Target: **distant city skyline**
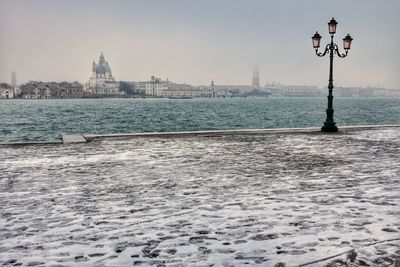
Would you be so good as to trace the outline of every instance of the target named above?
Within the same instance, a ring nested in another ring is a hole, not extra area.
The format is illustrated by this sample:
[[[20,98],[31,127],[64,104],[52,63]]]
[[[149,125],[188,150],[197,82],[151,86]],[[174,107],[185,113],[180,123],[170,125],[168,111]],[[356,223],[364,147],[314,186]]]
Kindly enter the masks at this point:
[[[104,52],[112,67],[115,80],[148,80],[153,75],[163,78],[196,85],[209,85],[213,79],[216,84],[252,84],[254,67],[258,65],[260,85],[273,82],[308,85],[326,86],[328,78],[328,58],[316,58],[311,43],[311,36],[318,30],[322,37],[322,44],[328,43],[327,22],[334,16],[339,23],[335,40],[341,48],[343,36],[349,33],[354,37],[353,46],[346,59],[334,59],[334,83],[338,86],[379,86],[389,88],[400,88],[400,54],[396,51],[400,44],[400,37],[398,33],[400,1],[392,0],[381,2],[371,0],[335,1],[335,5],[313,0],[298,1],[286,0],[281,1],[241,0],[195,1],[175,0],[99,1],[1,0],[0,5],[0,81],[10,83],[12,71],[16,72],[18,84],[31,80],[88,82],[91,75],[93,60],[97,60],[100,53]]]

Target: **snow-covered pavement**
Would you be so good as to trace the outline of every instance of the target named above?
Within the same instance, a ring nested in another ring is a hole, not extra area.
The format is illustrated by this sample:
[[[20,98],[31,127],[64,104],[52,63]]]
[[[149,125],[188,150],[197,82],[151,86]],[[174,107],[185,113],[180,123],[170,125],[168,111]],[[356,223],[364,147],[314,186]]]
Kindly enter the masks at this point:
[[[349,251],[357,252],[353,263],[363,266],[393,266],[395,259],[400,257],[400,127],[375,129],[353,130],[338,134],[326,135],[315,133],[287,133],[202,137],[159,138],[155,137],[96,141],[84,144],[0,147],[0,264],[14,266],[71,266],[243,266],[273,266],[279,262],[292,266],[324,266],[329,263],[341,266],[350,261]]]

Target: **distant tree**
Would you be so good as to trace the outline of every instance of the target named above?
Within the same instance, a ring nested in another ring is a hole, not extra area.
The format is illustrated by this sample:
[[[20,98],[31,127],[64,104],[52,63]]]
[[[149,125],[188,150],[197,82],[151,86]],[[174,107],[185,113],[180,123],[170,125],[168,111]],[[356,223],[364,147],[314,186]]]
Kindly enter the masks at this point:
[[[120,90],[124,92],[129,95],[134,94],[135,92],[134,88],[135,89],[133,84],[127,82],[121,81],[120,84]]]

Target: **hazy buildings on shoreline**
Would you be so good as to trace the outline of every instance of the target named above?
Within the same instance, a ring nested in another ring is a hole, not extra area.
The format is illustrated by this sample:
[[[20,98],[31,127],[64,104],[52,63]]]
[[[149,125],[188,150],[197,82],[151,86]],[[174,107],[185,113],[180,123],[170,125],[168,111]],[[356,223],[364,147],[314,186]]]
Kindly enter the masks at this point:
[[[0,98],[5,99],[17,98],[32,99],[71,98],[94,97],[92,98],[107,97],[117,97],[168,98],[199,98],[197,97],[212,98],[241,97],[321,97],[327,95],[328,88],[318,88],[317,86],[297,85],[269,84],[258,88],[251,85],[220,85],[216,84],[212,81],[210,85],[206,86],[193,86],[189,84],[182,84],[160,79],[152,76],[149,81],[124,81],[114,82],[113,88],[110,83],[104,87],[89,87],[87,83],[84,85],[76,81],[72,82],[53,82],[31,81],[18,86],[14,87],[7,83],[0,83]],[[394,90],[377,87],[341,87],[339,86],[334,88],[333,92],[335,97],[400,97],[400,90]]]
[[[328,91],[328,87],[320,88],[316,87],[318,86],[296,85],[290,85],[290,86],[277,83],[273,83],[265,85],[264,89],[268,91],[272,97],[315,97],[326,96]],[[333,88],[333,95],[337,97],[385,97],[400,96],[400,89],[388,89],[380,87],[346,87],[338,86]]]
[[[19,89],[20,93],[19,93],[18,97],[28,99],[40,99],[63,98],[80,98],[84,96],[83,85],[77,82],[45,82],[31,81],[20,86]]]
[[[112,74],[111,68],[105,58],[102,52],[97,63],[93,60],[92,67],[92,74],[87,83],[83,84],[76,82],[53,82],[31,81],[18,86],[15,70],[11,75],[11,84],[4,83],[0,84],[0,98],[15,98],[38,99],[62,98],[103,97],[121,97],[194,98],[202,97],[211,98],[242,97],[318,97],[327,95],[327,88],[320,89],[316,86],[302,85],[285,85],[278,83],[267,84],[264,86],[260,86],[260,75],[258,66],[253,69],[252,85],[225,85],[215,84],[213,80],[208,86],[203,85],[199,86],[195,86],[183,83],[177,83],[152,76],[149,81],[117,81]],[[390,90],[379,87],[341,87],[339,86],[334,88],[333,92],[336,97],[385,97],[400,96],[400,90]]]
[[[281,91],[281,95],[287,97],[316,97],[321,95],[321,91],[319,90],[318,90],[317,86],[308,86],[302,85],[304,86],[300,86],[294,85],[296,86],[282,86]]]
[[[394,90],[384,88],[380,87],[370,87],[372,86],[364,87],[342,87],[338,86],[333,89],[335,97],[385,97],[400,96],[400,89]],[[326,92],[327,92],[328,88],[326,87],[322,90]]]
[[[175,83],[168,80],[163,80],[152,75],[149,81],[135,82],[121,82],[121,84],[129,85],[128,90],[123,89],[126,86],[121,87],[125,94],[129,95],[130,94],[145,97],[183,98],[206,97],[212,97],[211,89],[207,86],[194,86],[187,84],[181,83]]]

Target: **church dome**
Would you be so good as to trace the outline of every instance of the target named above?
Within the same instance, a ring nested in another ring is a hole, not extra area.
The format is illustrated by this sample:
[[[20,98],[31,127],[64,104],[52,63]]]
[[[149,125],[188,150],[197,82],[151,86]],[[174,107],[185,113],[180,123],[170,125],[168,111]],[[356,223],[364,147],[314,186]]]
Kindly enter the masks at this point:
[[[111,74],[111,69],[109,65],[108,66],[108,62],[107,61],[105,66],[106,72],[107,72]]]
[[[93,78],[106,79],[114,80],[113,79],[111,69],[108,63],[105,59],[103,53],[101,53],[98,64],[94,63],[96,62],[94,61],[92,66],[93,74]]]
[[[106,67],[104,65],[98,64],[96,68],[96,74],[105,74],[106,72]]]
[[[104,64],[105,63],[105,59],[103,53],[102,51],[99,59],[99,64]]]

